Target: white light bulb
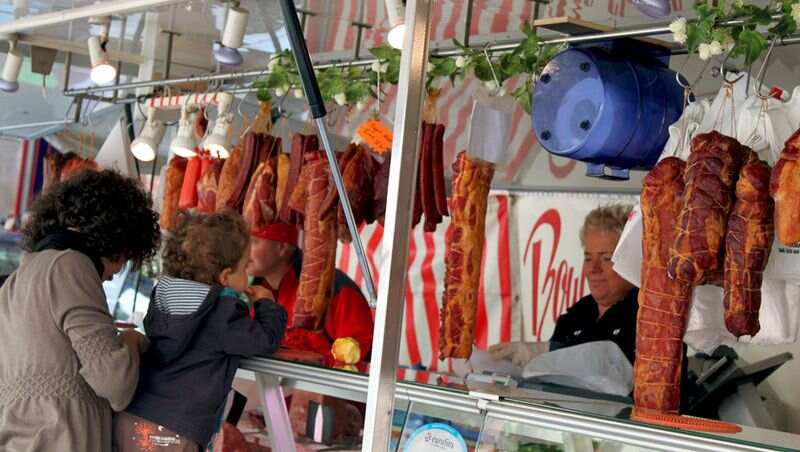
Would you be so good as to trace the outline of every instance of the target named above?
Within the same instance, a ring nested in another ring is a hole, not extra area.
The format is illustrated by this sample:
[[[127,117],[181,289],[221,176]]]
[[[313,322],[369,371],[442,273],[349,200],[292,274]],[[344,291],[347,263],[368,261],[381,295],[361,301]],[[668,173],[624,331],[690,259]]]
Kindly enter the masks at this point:
[[[402,49],[405,39],[405,24],[401,23],[393,27],[388,34],[387,39],[388,43],[395,49]]]
[[[131,151],[135,158],[141,161],[147,162],[155,159],[156,151],[152,145],[148,140],[136,139],[131,145]]]
[[[116,68],[109,63],[107,52],[103,49],[100,37],[94,36],[88,39],[88,46],[90,57],[91,68],[90,77],[95,84],[108,84],[115,80],[117,73]]]
[[[105,63],[97,66],[94,66],[91,70],[90,77],[94,83],[101,85],[112,83],[116,77],[116,69],[111,64]]]
[[[196,114],[188,112],[185,107],[181,113],[181,117],[179,124],[178,133],[171,143],[171,151],[180,157],[191,158],[196,156],[195,148],[197,145],[197,141],[195,137],[195,126]]]
[[[155,118],[156,112],[154,108],[150,107],[148,112],[148,116],[145,125],[140,134],[131,145],[131,152],[139,161],[150,161],[154,160],[157,154],[159,146],[165,133],[165,126],[163,122]]]

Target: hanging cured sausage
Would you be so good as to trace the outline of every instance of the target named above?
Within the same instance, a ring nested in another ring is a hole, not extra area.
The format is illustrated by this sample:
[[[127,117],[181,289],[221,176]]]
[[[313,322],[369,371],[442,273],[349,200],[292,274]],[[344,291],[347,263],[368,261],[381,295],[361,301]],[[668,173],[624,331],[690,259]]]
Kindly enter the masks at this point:
[[[481,264],[485,234],[485,220],[489,191],[494,172],[494,164],[471,157],[462,150],[453,166],[454,174],[452,185],[453,192],[451,203],[452,221],[446,235],[445,274],[445,286],[442,306],[440,336],[440,358],[467,358],[471,355],[475,324],[481,271]]]
[[[324,207],[333,189],[335,193],[331,179],[330,170],[321,151],[307,155],[301,180],[305,183],[304,228],[303,243],[304,255],[293,317],[293,327],[316,330],[320,328],[332,293],[335,266],[337,223],[334,206]]]

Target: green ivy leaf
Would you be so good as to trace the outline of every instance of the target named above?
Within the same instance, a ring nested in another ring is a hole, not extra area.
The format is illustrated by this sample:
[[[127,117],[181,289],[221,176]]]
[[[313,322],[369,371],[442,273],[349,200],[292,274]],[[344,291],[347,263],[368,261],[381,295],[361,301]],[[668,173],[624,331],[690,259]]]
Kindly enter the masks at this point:
[[[448,77],[452,74],[456,72],[457,68],[456,64],[455,59],[449,58],[443,58],[433,66],[432,75],[439,77]]]
[[[392,59],[395,55],[395,53],[399,54],[399,50],[393,48],[387,45],[370,49],[370,53],[380,60],[388,60]]]
[[[705,32],[702,28],[695,24],[688,24],[687,27],[687,41],[686,45],[690,54],[696,52],[700,44],[707,41],[707,36]]]
[[[750,26],[766,26],[772,24],[772,14],[767,7],[763,8],[759,8],[753,7],[750,17],[746,20],[746,24]]]
[[[266,86],[271,89],[275,89],[280,88],[286,85],[291,85],[289,75],[285,70],[281,71],[276,70],[270,74],[266,82]]]
[[[482,81],[487,81],[494,80],[492,69],[488,62],[485,58],[479,58],[475,63],[473,70],[475,74],[476,78]]]
[[[781,18],[776,25],[769,29],[769,33],[770,33],[779,37],[785,37],[789,36],[793,34],[797,31],[797,23],[794,19],[791,14],[784,13]]]
[[[519,104],[524,111],[529,114],[531,113],[532,105],[532,98],[530,89],[527,83],[522,86],[516,89],[512,94]]]
[[[745,59],[745,65],[749,65],[756,61],[761,54],[761,53],[765,51],[768,45],[767,40],[759,33],[752,30],[743,30],[740,34],[737,43],[737,55],[743,55]]]
[[[258,100],[262,102],[267,102],[272,100],[272,98],[269,92],[266,88],[258,88],[256,94]]]
[[[370,95],[370,90],[366,83],[362,82],[358,82],[354,83],[349,83],[345,90],[345,94],[348,101],[354,103],[362,100],[366,98]]]
[[[527,21],[524,21],[521,27],[521,31],[525,34],[526,37],[536,39],[536,31],[532,25]]]

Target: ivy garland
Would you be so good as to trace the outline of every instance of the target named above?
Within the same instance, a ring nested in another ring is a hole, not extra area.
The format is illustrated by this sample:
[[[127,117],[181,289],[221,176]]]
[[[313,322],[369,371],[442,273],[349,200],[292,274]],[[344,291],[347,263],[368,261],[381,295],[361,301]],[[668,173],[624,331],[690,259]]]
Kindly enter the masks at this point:
[[[697,21],[689,22],[684,18],[677,19],[670,26],[675,41],[686,45],[689,53],[697,53],[702,60],[706,60],[730,51],[730,58],[744,57],[745,66],[753,63],[768,49],[770,40],[788,37],[796,32],[800,21],[800,0],[773,0],[763,8],[745,4],[743,0],[735,0],[731,3],[719,0],[713,5],[708,1],[700,0],[693,6],[697,16]],[[733,25],[725,23],[733,20],[740,21]]]
[[[534,29],[528,22],[522,28],[524,38],[511,52],[496,56],[486,48],[472,48],[454,40],[455,45],[462,50],[463,55],[454,57],[430,56],[427,67],[426,88],[429,93],[440,88],[442,82],[448,80],[454,87],[456,82],[471,74],[481,81],[492,94],[501,96],[507,94],[506,85],[514,76],[522,76],[526,81],[512,93],[526,113],[531,113],[531,99],[535,81],[550,60],[563,49],[563,45],[541,45]],[[316,73],[323,101],[363,110],[370,97],[377,97],[376,88],[379,82],[394,85],[399,83],[400,63],[400,50],[386,45],[369,50],[378,61],[368,67],[356,66],[319,69]],[[291,51],[286,50],[271,56],[268,66],[270,73],[265,79],[254,82],[258,98],[263,101],[270,101],[272,96],[281,97],[289,95],[303,98],[299,75]]]
[[[690,53],[697,53],[702,60],[728,52],[732,58],[743,57],[746,65],[752,64],[767,50],[770,40],[784,38],[796,33],[800,19],[800,0],[773,0],[763,8],[745,4],[743,0],[733,0],[732,4],[723,0],[717,0],[713,6],[710,0],[700,0],[693,6],[698,19],[689,23],[685,18],[676,19],[670,26],[675,41],[685,45]],[[494,95],[507,95],[506,84],[516,76],[524,77],[524,82],[511,93],[526,113],[531,114],[531,99],[535,82],[549,61],[563,49],[564,45],[541,45],[535,30],[528,22],[521,27],[524,38],[511,52],[496,56],[486,48],[471,48],[454,39],[454,43],[464,54],[456,57],[431,56],[427,65],[426,88],[430,92],[439,88],[442,81],[449,80],[452,85],[472,73]],[[377,97],[376,87],[378,82],[395,85],[399,82],[400,51],[385,45],[369,51],[379,60],[370,67],[356,66],[319,69],[317,75],[323,101],[363,110],[371,97]],[[267,77],[254,83],[258,98],[263,101],[287,95],[302,98],[303,93],[293,55],[289,49],[271,56],[268,66],[270,73]],[[735,25],[725,24],[733,20],[739,20]]]

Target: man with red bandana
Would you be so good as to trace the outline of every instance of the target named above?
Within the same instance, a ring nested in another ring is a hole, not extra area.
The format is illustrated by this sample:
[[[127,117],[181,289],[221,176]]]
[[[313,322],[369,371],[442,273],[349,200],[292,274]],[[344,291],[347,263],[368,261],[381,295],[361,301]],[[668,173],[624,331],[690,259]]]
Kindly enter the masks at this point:
[[[345,274],[337,269],[335,273],[333,294],[327,309],[321,330],[314,331],[293,327],[291,315],[288,321],[286,334],[282,345],[294,349],[314,351],[332,360],[331,348],[336,339],[351,338],[357,342],[360,350],[360,361],[364,361],[370,352],[373,333],[373,319],[371,310],[359,287]],[[257,231],[252,231],[251,255],[247,270],[250,275],[256,278],[256,282],[271,291],[276,302],[283,306],[287,312],[294,312],[294,307],[302,263],[303,255],[297,246],[299,233],[296,227],[288,224],[276,223]]]

